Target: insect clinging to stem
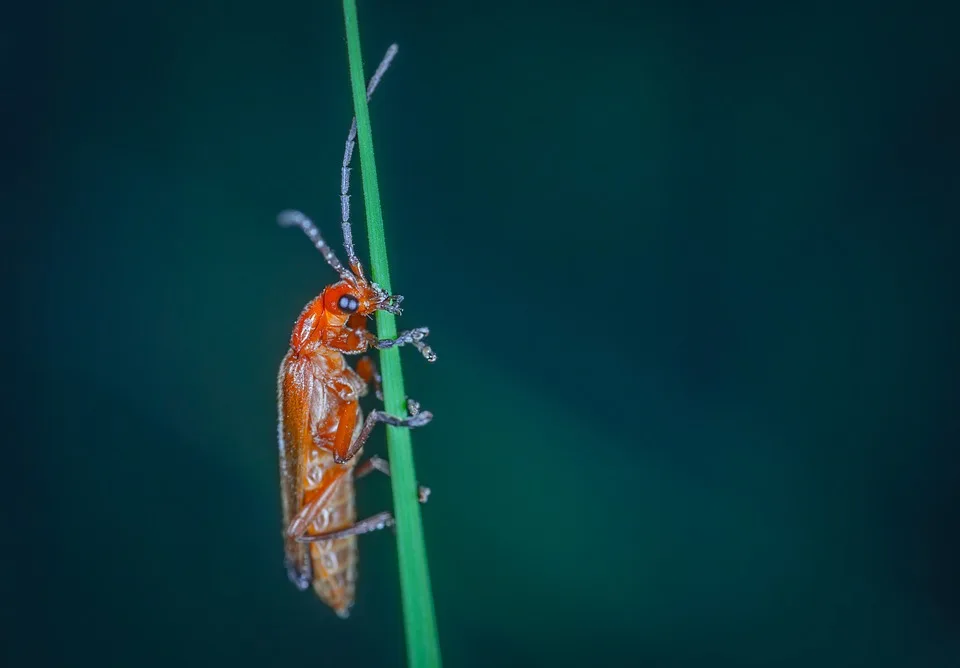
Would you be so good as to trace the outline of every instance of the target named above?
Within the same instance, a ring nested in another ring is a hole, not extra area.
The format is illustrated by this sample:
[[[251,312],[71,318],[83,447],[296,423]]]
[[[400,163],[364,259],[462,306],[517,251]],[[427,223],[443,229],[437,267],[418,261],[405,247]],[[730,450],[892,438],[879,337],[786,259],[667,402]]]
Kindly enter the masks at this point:
[[[366,329],[366,319],[379,309],[400,315],[401,295],[390,295],[367,278],[354,250],[349,211],[349,166],[355,144],[357,126],[354,118],[346,143],[341,174],[342,232],[348,265],[343,265],[311,220],[298,211],[283,211],[278,217],[279,225],[301,228],[340,278],[305,306],[294,326],[289,347],[278,373],[278,431],[286,571],[291,580],[301,591],[312,585],[317,595],[341,617],[347,617],[354,599],[358,556],[356,541],[358,535],[393,525],[392,514],[383,512],[357,522],[353,481],[375,470],[390,475],[388,462],[376,456],[357,466],[364,443],[378,422],[401,427],[420,427],[431,421],[433,415],[408,398],[408,417],[398,417],[376,409],[363,418],[359,402],[373,383],[377,397],[382,399],[378,373],[371,357],[363,356],[353,370],[346,362],[345,355],[411,344],[430,362],[437,358],[424,339],[430,332],[426,327],[403,332],[393,339],[380,339]],[[368,100],[398,50],[393,44],[367,86]],[[420,487],[420,502],[425,502],[430,490]]]

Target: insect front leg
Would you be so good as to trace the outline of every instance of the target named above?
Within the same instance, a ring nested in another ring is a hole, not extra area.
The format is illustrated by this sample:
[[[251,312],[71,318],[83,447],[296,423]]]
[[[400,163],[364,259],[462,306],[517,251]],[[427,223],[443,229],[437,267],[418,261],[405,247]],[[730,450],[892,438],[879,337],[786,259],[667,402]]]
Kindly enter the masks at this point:
[[[354,479],[360,479],[375,470],[382,473],[390,478],[390,469],[388,461],[375,455],[356,467],[354,475]],[[418,497],[421,504],[426,503],[431,493],[430,488],[418,484]]]
[[[353,329],[346,327],[341,330],[331,332],[325,336],[323,341],[324,345],[335,349],[344,354],[358,354],[364,352],[371,347],[380,350],[405,345],[412,345],[430,362],[436,361],[437,357],[435,352],[423,340],[429,333],[429,328],[424,327],[402,332],[392,339],[379,339],[366,329]]]
[[[430,346],[426,345],[423,340],[429,333],[429,328],[422,327],[402,332],[395,339],[375,339],[374,347],[380,350],[402,345],[412,344],[424,357],[429,362],[435,362],[437,358],[435,353]]]

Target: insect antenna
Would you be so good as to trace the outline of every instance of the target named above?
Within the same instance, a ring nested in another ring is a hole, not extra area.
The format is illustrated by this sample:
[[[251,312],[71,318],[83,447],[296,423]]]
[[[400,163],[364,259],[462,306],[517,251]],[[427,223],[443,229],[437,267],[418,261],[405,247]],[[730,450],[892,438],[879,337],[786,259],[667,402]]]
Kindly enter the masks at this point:
[[[356,280],[352,273],[342,264],[331,247],[325,242],[315,224],[303,212],[292,210],[284,210],[277,217],[278,224],[283,227],[300,227],[314,245],[321,253],[326,261],[343,279],[352,281]]]
[[[354,117],[346,141],[341,174],[341,194],[342,232],[348,263],[353,272],[364,279],[363,270],[354,248],[350,218],[350,197],[349,193],[351,168],[350,164],[356,143],[357,129],[356,117]],[[395,56],[399,47],[393,43],[387,50],[383,58],[369,82],[366,93],[367,99],[369,101]]]

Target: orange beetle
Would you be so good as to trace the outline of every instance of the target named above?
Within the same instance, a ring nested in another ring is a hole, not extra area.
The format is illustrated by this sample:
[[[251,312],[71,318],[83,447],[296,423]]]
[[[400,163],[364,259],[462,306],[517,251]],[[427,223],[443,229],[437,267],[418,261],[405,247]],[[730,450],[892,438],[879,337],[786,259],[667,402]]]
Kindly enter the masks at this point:
[[[359,403],[372,381],[380,398],[378,373],[370,357],[361,358],[355,370],[348,366],[344,355],[412,343],[431,363],[437,357],[423,341],[429,330],[423,327],[402,333],[395,339],[379,339],[366,329],[366,319],[379,309],[400,314],[401,295],[390,296],[375,283],[368,281],[354,251],[349,220],[349,165],[356,134],[355,120],[346,144],[341,179],[342,225],[349,268],[343,266],[310,219],[298,211],[284,211],[277,219],[282,226],[300,226],[341,279],[325,289],[303,309],[293,329],[289,349],[282,362],[278,377],[279,447],[286,569],[291,580],[301,591],[312,584],[317,595],[341,617],[346,617],[354,600],[358,556],[356,535],[393,525],[393,517],[387,512],[356,522],[354,480],[374,470],[390,475],[387,462],[376,456],[357,467],[364,442],[378,422],[407,427],[425,426],[432,418],[431,412],[420,411],[417,403],[408,399],[409,416],[400,418],[375,409],[364,420]],[[392,46],[372,79],[367,92],[369,98],[397,50]],[[425,502],[430,490],[420,487],[420,501]]]

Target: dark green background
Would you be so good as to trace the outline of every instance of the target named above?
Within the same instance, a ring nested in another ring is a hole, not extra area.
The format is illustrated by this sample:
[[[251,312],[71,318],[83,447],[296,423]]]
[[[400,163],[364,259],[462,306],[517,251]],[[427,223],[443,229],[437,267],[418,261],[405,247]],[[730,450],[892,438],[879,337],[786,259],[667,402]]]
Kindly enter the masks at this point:
[[[371,107],[394,284],[407,299],[401,327],[429,325],[440,359],[433,367],[406,350],[407,389],[438,417],[414,438],[419,478],[435,491],[423,513],[446,666],[960,666],[960,587],[956,272],[960,83],[956,14],[927,3],[506,3],[361,1],[359,11],[368,71],[392,40],[402,51]],[[352,109],[338,2],[200,2],[26,4],[1,29],[5,80],[3,241],[7,307],[5,513],[12,538],[5,578],[4,665],[194,666],[395,666],[404,659],[394,541],[388,532],[362,538],[359,602],[347,623],[288,583],[282,567],[275,434],[275,374],[299,309],[334,277],[302,235],[273,224],[280,208],[303,208],[337,246],[339,163]],[[390,502],[387,481],[372,479],[360,488],[362,512],[382,511]]]

